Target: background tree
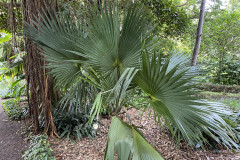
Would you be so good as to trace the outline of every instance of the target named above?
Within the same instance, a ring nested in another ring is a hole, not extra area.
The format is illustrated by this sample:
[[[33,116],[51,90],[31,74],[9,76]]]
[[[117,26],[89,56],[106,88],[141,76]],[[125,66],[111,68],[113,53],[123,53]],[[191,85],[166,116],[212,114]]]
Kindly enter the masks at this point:
[[[10,57],[14,55],[15,54],[17,54],[15,50],[17,47],[21,45],[21,43],[20,41],[16,41],[16,35],[20,33],[20,31],[22,28],[22,22],[21,5],[19,0],[1,0],[0,3],[0,13],[1,11],[0,18],[0,30],[3,30],[8,32],[11,33],[11,41],[7,42],[6,43],[6,48],[8,48],[7,50],[6,59],[9,65],[10,65]]]
[[[201,41],[202,31],[204,19],[205,6],[206,0],[202,0],[201,5],[200,13],[199,18],[198,26],[197,30],[196,41],[193,53],[192,60],[192,64],[193,66],[196,65],[197,61],[197,58],[200,48]]]
[[[146,6],[152,15],[152,20],[158,25],[157,27],[159,34],[163,36],[164,37],[168,36],[175,37],[179,37],[180,35],[184,34],[190,22],[190,20],[184,7],[185,7],[186,3],[182,4],[180,3],[182,2],[167,0],[158,1],[154,0],[138,0]]]
[[[225,64],[230,63],[236,66],[235,71],[235,78],[234,82],[225,82],[231,84],[239,84],[239,79],[237,78],[237,74],[239,66],[237,65],[240,60],[239,56],[240,46],[240,30],[239,26],[240,20],[240,12],[236,10],[237,11],[232,11],[222,10],[224,11],[213,12],[208,14],[208,17],[206,21],[206,24],[203,29],[204,37],[202,43],[203,47],[201,50],[202,54],[201,55],[205,57],[208,55],[210,58],[207,63],[211,63],[216,67],[215,72],[216,70],[216,75],[214,75],[215,80],[219,83],[219,82],[224,81],[223,78],[224,74],[226,74],[223,68]]]

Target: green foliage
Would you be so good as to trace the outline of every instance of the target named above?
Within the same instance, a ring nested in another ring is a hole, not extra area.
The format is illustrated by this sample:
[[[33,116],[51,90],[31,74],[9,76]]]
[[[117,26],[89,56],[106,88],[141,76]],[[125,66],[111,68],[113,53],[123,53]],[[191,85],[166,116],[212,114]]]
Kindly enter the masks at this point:
[[[113,11],[111,12],[103,8],[102,13],[93,11],[97,14],[87,16],[93,18],[87,24],[82,20],[77,21],[71,17],[69,17],[64,14],[59,14],[62,16],[56,16],[61,24],[55,23],[46,26],[40,22],[49,33],[43,32],[41,36],[38,31],[30,26],[25,30],[27,35],[41,44],[48,55],[45,56],[50,58],[48,60],[48,67],[52,69],[51,73],[53,74],[57,81],[57,85],[64,86],[73,83],[75,79],[80,77],[87,81],[104,93],[104,99],[111,98],[113,97],[109,95],[117,82],[126,68],[129,68],[133,66],[139,66],[139,58],[141,54],[142,47],[142,43],[145,43],[146,47],[150,49],[154,47],[150,45],[155,41],[150,33],[153,29],[150,23],[143,24],[142,21],[147,20],[143,15],[147,15],[143,12],[138,12],[136,5],[127,6],[125,8],[130,8],[131,12],[126,12],[123,21],[121,18],[121,12],[118,11],[116,6],[108,9]],[[55,26],[59,35],[51,32],[51,27],[53,27]],[[89,32],[90,26],[88,25],[92,23],[91,27],[94,32]],[[56,38],[51,39],[46,37],[51,36]],[[54,39],[54,45],[49,46]],[[145,37],[144,42],[141,41],[142,37]],[[98,19],[101,13],[102,19]],[[112,105],[113,111],[116,106]],[[50,18],[45,20],[51,22]],[[105,107],[109,108],[108,103]],[[122,21],[124,24],[120,27]],[[62,36],[66,38],[58,38]],[[109,23],[104,22],[109,20]],[[119,89],[119,85],[116,89]]]
[[[225,104],[225,108],[228,109],[232,110],[233,113],[230,115],[223,117],[227,124],[231,126],[233,128],[233,132],[239,143],[240,141],[240,122],[239,118],[240,114],[240,94],[226,93],[220,92],[216,92],[204,91],[206,92],[201,92],[199,96],[206,98],[210,101],[217,102],[223,102],[221,103]],[[219,152],[217,147],[216,146],[216,142],[212,141],[210,142],[213,148],[218,152]],[[224,141],[221,142],[224,143]]]
[[[5,77],[7,76],[3,77],[0,83],[0,89],[1,87],[0,93],[0,97],[3,98],[20,98],[20,96],[24,96],[25,94],[26,88],[26,84],[25,79],[17,79],[13,77]]]
[[[239,52],[240,44],[240,31],[239,27],[240,19],[240,11],[235,10],[235,11],[220,10],[216,11],[207,13],[206,18],[205,24],[203,30],[203,36],[199,58],[199,59],[209,71],[209,79],[211,82],[223,84],[239,84],[239,64],[240,56]]]
[[[220,92],[216,92],[204,91],[206,92],[201,92],[199,96],[206,98],[210,101],[214,101],[217,102],[215,101],[221,102],[227,106],[229,108],[234,111],[240,111],[240,96],[239,92],[238,94],[228,93]]]
[[[25,95],[26,88],[26,84],[24,72],[25,66],[25,58],[24,54],[18,54],[10,58],[13,60],[10,65],[6,62],[0,62],[0,75],[1,73],[0,80],[0,85],[2,90],[4,90],[4,94],[0,92],[0,96],[5,98],[8,97],[19,97]]]
[[[231,108],[231,109],[236,110],[240,110],[240,100],[238,99],[239,100],[230,98],[226,98],[222,100],[221,99],[222,103],[223,103]]]
[[[85,0],[59,0],[58,3],[60,11],[66,14],[68,14],[72,16],[77,17],[82,16],[82,13],[85,12],[86,12],[88,2]]]
[[[50,145],[47,141],[47,136],[41,135],[37,135],[39,136],[34,136],[31,141],[31,143],[28,150],[24,152],[25,153],[21,156],[25,159],[23,160],[56,160],[56,159],[53,155],[51,147],[50,149]]]
[[[7,30],[5,31],[11,32],[11,25],[9,23],[15,23],[15,28],[18,32],[22,27],[22,14],[20,5],[17,5],[17,7],[13,7],[11,12],[10,4],[9,6],[10,2],[8,1],[0,1],[3,3],[0,6],[0,30]],[[15,20],[14,18],[13,22],[10,19],[12,12],[13,12],[14,16]],[[16,0],[15,3],[20,4],[21,2],[20,0]]]
[[[144,139],[141,132],[135,126],[127,124],[116,117],[112,117],[112,121],[110,127],[108,135],[106,148],[104,160],[117,160],[115,159],[122,160],[140,159],[143,160],[163,160],[162,156]]]
[[[19,104],[19,100],[17,99],[9,99],[2,103],[3,107],[3,108],[7,113],[8,117],[12,120],[17,120],[24,119],[27,115],[28,111],[26,107],[20,107]]]
[[[212,83],[220,85],[236,85],[236,86],[240,84],[240,64],[237,60],[233,60],[231,61],[228,60],[221,62],[221,68],[219,68],[219,62],[217,61],[215,61],[211,63],[204,62],[202,65],[202,68],[207,71],[205,75],[202,77],[201,77],[203,82],[208,83]],[[236,91],[238,90],[237,88]],[[234,92],[234,89],[233,90]]]
[[[216,71],[219,72],[219,76],[217,75],[216,75],[213,77],[215,82],[222,84],[229,85],[234,85],[232,84],[240,85],[240,65],[239,61],[225,61],[223,62],[222,63],[222,67]]]
[[[93,125],[89,125],[86,123],[90,120],[89,113],[95,99],[95,94],[99,92],[92,86],[88,83],[78,79],[76,79],[72,85],[72,86],[66,88],[61,99],[53,113],[53,115],[54,123],[58,132],[60,136],[60,138],[66,137],[68,140],[78,138],[79,140],[83,137],[89,136],[88,137],[92,138],[94,137],[96,133],[96,129],[93,128]]]
[[[3,30],[0,30],[0,44],[4,42],[6,42],[11,40],[11,34]]]
[[[220,105],[222,104],[206,102],[190,95],[197,94],[190,90],[194,87],[191,85],[194,69],[192,68],[185,67],[186,63],[185,57],[182,55],[175,55],[169,59],[162,66],[161,59],[153,56],[151,61],[146,53],[143,56],[143,69],[136,76],[134,80],[137,85],[145,92],[147,93],[150,98],[150,103],[155,112],[155,116],[163,117],[171,132],[174,137],[181,141],[177,136],[180,132],[182,136],[189,144],[194,146],[199,143],[208,143],[208,142],[204,135],[205,134],[212,138],[219,143],[219,140],[216,135],[228,141],[227,147],[231,147],[233,144],[237,149],[237,145],[234,141],[234,137],[231,136],[232,131],[231,127],[224,122],[221,117],[223,117],[232,114]],[[170,124],[175,125],[172,128]],[[197,130],[194,126],[198,126]]]
[[[73,82],[72,86],[71,86],[64,91],[63,90],[63,95],[57,106],[59,107],[59,111],[63,112],[67,111],[68,113],[73,114],[83,113],[88,114],[92,105],[93,101],[94,103],[96,93],[98,93],[98,91],[95,87],[84,81],[77,79],[77,80]]]
[[[66,137],[67,139],[68,140],[78,138],[78,140],[80,140],[84,137],[88,137],[93,138],[96,134],[96,129],[92,127],[94,126],[92,125],[88,125],[87,123],[89,119],[89,115],[83,114],[85,113],[79,113],[75,114],[73,113],[69,113],[56,111],[52,114],[54,115],[53,119],[57,130],[60,136],[60,138],[62,138]]]
[[[199,84],[197,87],[197,88],[205,91],[218,92],[233,93],[240,93],[240,86],[236,85],[223,85],[217,84],[205,83],[201,83],[203,84]]]
[[[147,94],[146,94],[140,89],[138,88],[134,90],[134,94],[131,98],[127,103],[126,106],[129,107],[144,108],[146,109],[149,105],[149,102],[146,101]]]
[[[220,102],[222,102],[227,110],[231,110],[233,112],[230,115],[223,117],[224,121],[233,129],[233,133],[237,140],[235,141],[239,143],[238,144],[239,146],[240,138],[240,122],[239,118],[240,114],[240,101],[239,96],[236,95],[238,94],[225,94],[223,95],[219,94],[215,95],[213,91],[212,93],[208,92],[208,96],[205,95],[209,101]],[[211,139],[209,139],[209,142],[213,148],[216,152],[219,152],[219,148],[217,147],[217,143]],[[226,142],[225,139],[222,139],[220,143],[224,146]],[[219,138],[221,138],[220,136]]]
[[[16,80],[11,83],[11,87],[10,85],[9,91],[6,96],[6,97],[10,96],[9,97],[21,98],[19,97],[25,95],[26,88],[25,79],[19,79],[17,80]]]
[[[223,117],[224,121],[233,129],[233,133],[232,133],[236,138],[236,143],[237,141],[239,146],[240,138],[240,127],[239,112],[238,114],[234,113],[235,114],[232,114],[226,117]],[[215,141],[212,139],[208,137],[209,144],[211,145],[211,149],[213,149],[218,153],[220,153],[219,148],[217,145],[216,141]],[[220,137],[216,137],[220,139],[220,144],[225,145],[227,144],[225,143],[228,143],[226,139]]]
[[[2,29],[6,29],[6,30],[10,31],[10,30],[7,25],[8,23],[7,24],[8,14],[8,7],[4,7],[2,4],[0,7],[1,14],[0,15],[0,20],[1,18],[0,23],[1,29],[0,27],[1,31]]]
[[[10,84],[11,78],[9,77],[5,77],[4,74],[3,74],[6,69],[5,64],[5,63],[0,62],[0,97],[6,97],[8,92],[9,92]]]
[[[184,8],[180,7],[179,7],[171,0],[140,0],[146,7],[150,9],[150,10],[153,15],[152,19],[154,20],[157,25],[158,23],[158,29],[159,31],[164,33],[167,35],[175,36],[179,36],[185,32],[190,22],[190,21],[186,12]]]
[[[233,11],[221,10],[219,11],[211,12],[207,13],[205,23],[203,30],[205,37],[202,42],[204,47],[201,50],[207,53],[211,54],[212,57],[216,58],[220,58],[219,60],[219,61],[223,60],[221,58],[226,58],[227,54],[229,58],[235,59],[237,54],[238,54],[240,42],[239,44],[239,38],[238,38],[240,35],[239,31],[240,31],[239,27],[240,17],[240,12],[238,11]]]

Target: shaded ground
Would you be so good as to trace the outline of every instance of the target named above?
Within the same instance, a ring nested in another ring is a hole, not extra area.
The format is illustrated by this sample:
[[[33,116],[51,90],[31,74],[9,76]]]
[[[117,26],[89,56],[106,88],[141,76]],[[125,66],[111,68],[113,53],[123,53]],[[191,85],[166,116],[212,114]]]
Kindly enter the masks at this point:
[[[5,100],[1,100],[0,98],[0,160],[20,160],[22,156],[22,151],[26,150],[26,145],[23,140],[21,134],[21,126],[20,122],[15,121],[11,121],[7,119],[7,115],[6,114],[3,110],[3,108],[1,105],[1,103]]]
[[[140,112],[135,109],[132,109],[127,112],[130,114],[133,124],[143,127],[141,130],[146,138],[161,154],[165,159],[178,160],[240,160],[240,153],[233,153],[231,150],[221,149],[219,154],[212,150],[206,151],[194,151],[186,145],[182,145],[179,150],[175,145],[171,146],[171,142],[170,137],[168,132],[155,124],[153,115],[152,114],[148,120],[149,111],[146,111],[143,116],[139,116]],[[55,155],[58,160],[103,160],[104,156],[104,152],[107,136],[108,129],[110,124],[110,120],[106,119],[102,119],[101,122],[104,125],[99,127],[98,133],[95,139],[91,140],[90,138],[85,138],[75,144],[69,141],[64,140],[60,141],[55,140],[51,140],[51,146]],[[127,120],[125,117],[124,119],[126,122]]]

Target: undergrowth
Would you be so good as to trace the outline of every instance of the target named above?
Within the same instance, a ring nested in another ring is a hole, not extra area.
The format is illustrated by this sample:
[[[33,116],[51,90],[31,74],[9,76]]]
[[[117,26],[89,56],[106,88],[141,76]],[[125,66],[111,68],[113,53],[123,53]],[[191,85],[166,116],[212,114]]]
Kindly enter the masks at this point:
[[[63,113],[55,111],[53,119],[54,119],[54,123],[58,132],[60,136],[60,138],[67,138],[67,140],[73,140],[77,138],[79,140],[83,138],[83,137],[87,137],[94,138],[96,134],[98,124],[97,126],[96,121],[94,121],[95,124],[90,125],[87,123],[89,120],[89,115],[87,115],[83,113],[74,114],[68,113]]]
[[[21,100],[17,99],[9,99],[2,103],[3,107],[3,108],[6,112],[8,117],[12,120],[18,120],[26,118],[28,111],[26,107],[20,107],[19,105],[19,101]]]
[[[51,147],[50,149],[50,145],[47,141],[47,136],[43,135],[37,135],[39,136],[34,136],[31,140],[31,142],[28,150],[24,152],[25,153],[21,156],[25,159],[23,160],[56,160],[56,159],[53,154]]]
[[[221,102],[227,106],[229,108],[234,111],[240,111],[240,96],[239,92],[238,94],[231,93],[217,92],[203,91],[205,92],[201,92],[198,96],[208,99],[210,101],[217,102]]]

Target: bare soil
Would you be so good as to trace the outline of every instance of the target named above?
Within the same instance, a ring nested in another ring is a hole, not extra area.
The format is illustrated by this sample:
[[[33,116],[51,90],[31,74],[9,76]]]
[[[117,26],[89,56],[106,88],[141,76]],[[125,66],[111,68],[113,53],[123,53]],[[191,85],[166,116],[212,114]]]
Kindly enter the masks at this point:
[[[6,113],[5,113],[1,104],[4,100],[0,100],[0,160],[18,160],[22,159],[22,152],[27,149],[26,143],[23,140],[23,138],[21,134],[21,122],[19,121],[12,121],[8,119]]]
[[[201,151],[203,150],[194,150],[190,148],[185,144],[183,144],[178,147],[175,144],[171,145],[171,138],[168,131],[163,129],[165,127],[155,124],[153,114],[148,115],[150,111],[146,111],[141,117],[141,112],[135,109],[132,109],[127,112],[130,114],[133,125],[134,124],[142,127],[141,131],[142,131],[145,137],[159,152],[165,159],[174,160],[240,160],[240,153],[234,153],[233,151],[225,149],[221,149],[219,155],[213,150]],[[110,123],[110,120],[102,118],[100,122],[104,125],[99,127],[97,135],[92,141],[90,138],[85,138],[75,143],[65,140],[50,140],[51,146],[55,155],[58,160],[103,160],[104,156],[104,151],[106,144],[107,135]],[[128,121],[123,114],[124,120]]]

